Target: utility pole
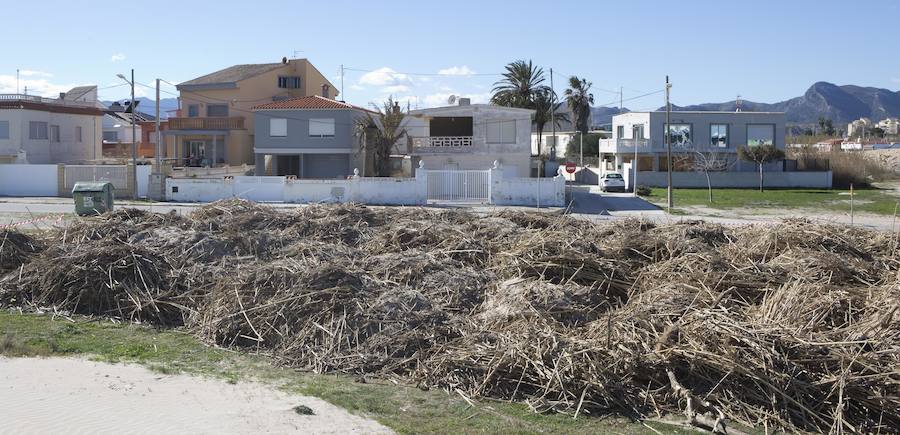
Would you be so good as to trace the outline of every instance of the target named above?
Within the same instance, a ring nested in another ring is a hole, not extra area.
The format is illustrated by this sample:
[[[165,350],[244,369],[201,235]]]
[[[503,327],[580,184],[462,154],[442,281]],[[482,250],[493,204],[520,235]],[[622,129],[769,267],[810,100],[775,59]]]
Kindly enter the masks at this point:
[[[17,67],[16,72],[16,94],[18,95],[20,90],[19,85],[19,75],[20,71]]]
[[[667,153],[667,210],[670,214],[673,206],[672,168],[672,158],[670,136],[670,114],[671,110],[670,101],[670,93],[671,85],[669,82],[669,77],[666,75],[665,92],[666,107],[664,136]]]
[[[344,65],[342,64],[341,63],[340,68],[341,86],[340,93],[341,97],[341,101],[346,101],[344,95]]]
[[[136,158],[137,152],[136,123],[135,96],[135,87],[134,70],[132,67],[131,72],[131,109],[132,117],[131,122],[132,126],[132,163],[133,167],[132,178],[132,187],[133,199],[138,200],[137,178],[136,174],[137,170]]]
[[[554,69],[550,68],[551,94],[550,119],[552,132],[553,142],[551,148],[550,159],[551,163],[556,161],[556,150],[557,142],[555,124],[555,89],[553,83],[553,70]]]
[[[620,86],[620,106],[619,104],[620,113],[622,112],[623,106],[623,88],[624,87]]]
[[[155,172],[161,172],[161,154],[162,146],[161,142],[160,121],[160,80],[158,77],[156,80],[156,116],[155,123],[156,135],[155,166],[156,164]]]

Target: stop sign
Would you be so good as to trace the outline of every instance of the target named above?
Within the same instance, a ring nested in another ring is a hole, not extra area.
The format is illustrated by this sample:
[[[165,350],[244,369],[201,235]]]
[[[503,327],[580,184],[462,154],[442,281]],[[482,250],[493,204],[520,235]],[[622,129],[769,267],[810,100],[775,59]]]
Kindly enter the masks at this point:
[[[568,173],[572,174],[576,172],[576,164],[573,162],[566,162],[565,165],[565,169]]]

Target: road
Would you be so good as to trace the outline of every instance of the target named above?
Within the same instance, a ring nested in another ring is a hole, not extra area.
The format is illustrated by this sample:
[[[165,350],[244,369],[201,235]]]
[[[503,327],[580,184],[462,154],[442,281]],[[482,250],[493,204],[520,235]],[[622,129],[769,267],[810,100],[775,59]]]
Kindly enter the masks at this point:
[[[670,215],[659,207],[629,193],[602,193],[594,186],[569,186],[571,202],[567,211],[575,217],[596,222],[627,218],[643,219],[658,223],[669,223],[691,220],[699,220],[726,225],[737,225],[753,223],[773,223],[786,218],[801,217],[834,224],[845,225],[849,223],[847,216],[813,210],[787,210],[756,214],[738,214],[723,210],[697,210],[695,214]],[[74,204],[72,198],[22,198],[0,197],[0,228],[11,225],[20,229],[44,229],[63,224],[74,219]],[[190,203],[156,202],[119,200],[115,205],[120,208],[127,207],[161,213],[187,214],[205,204]],[[856,217],[855,222],[858,226],[891,232],[896,226],[890,216],[862,215]],[[483,206],[458,206],[453,208],[467,208],[477,213],[484,214],[506,209],[536,211],[533,207]],[[272,207],[288,209],[305,206],[301,204],[271,203]],[[548,212],[557,211],[561,208],[543,208],[538,211]]]

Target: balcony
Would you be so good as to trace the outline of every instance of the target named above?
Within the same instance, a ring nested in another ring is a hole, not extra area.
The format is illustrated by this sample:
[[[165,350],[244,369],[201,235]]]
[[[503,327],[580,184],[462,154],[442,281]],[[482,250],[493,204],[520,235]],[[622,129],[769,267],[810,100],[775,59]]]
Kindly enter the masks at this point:
[[[427,137],[411,137],[412,147],[410,154],[470,152],[473,148],[473,136],[429,136]]]
[[[168,128],[171,130],[231,130],[244,129],[244,117],[176,117],[174,118],[168,118]]]

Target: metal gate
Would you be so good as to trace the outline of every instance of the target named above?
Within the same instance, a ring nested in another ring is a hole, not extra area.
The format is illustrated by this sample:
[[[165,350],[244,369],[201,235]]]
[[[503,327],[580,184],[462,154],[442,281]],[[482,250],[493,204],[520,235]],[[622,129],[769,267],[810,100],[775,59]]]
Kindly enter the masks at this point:
[[[84,182],[107,181],[112,183],[115,189],[124,190],[127,184],[127,166],[123,165],[65,165],[65,170],[64,177],[66,192],[71,191],[75,183],[80,182]]]
[[[429,203],[491,203],[491,181],[490,170],[427,170],[427,199]]]

